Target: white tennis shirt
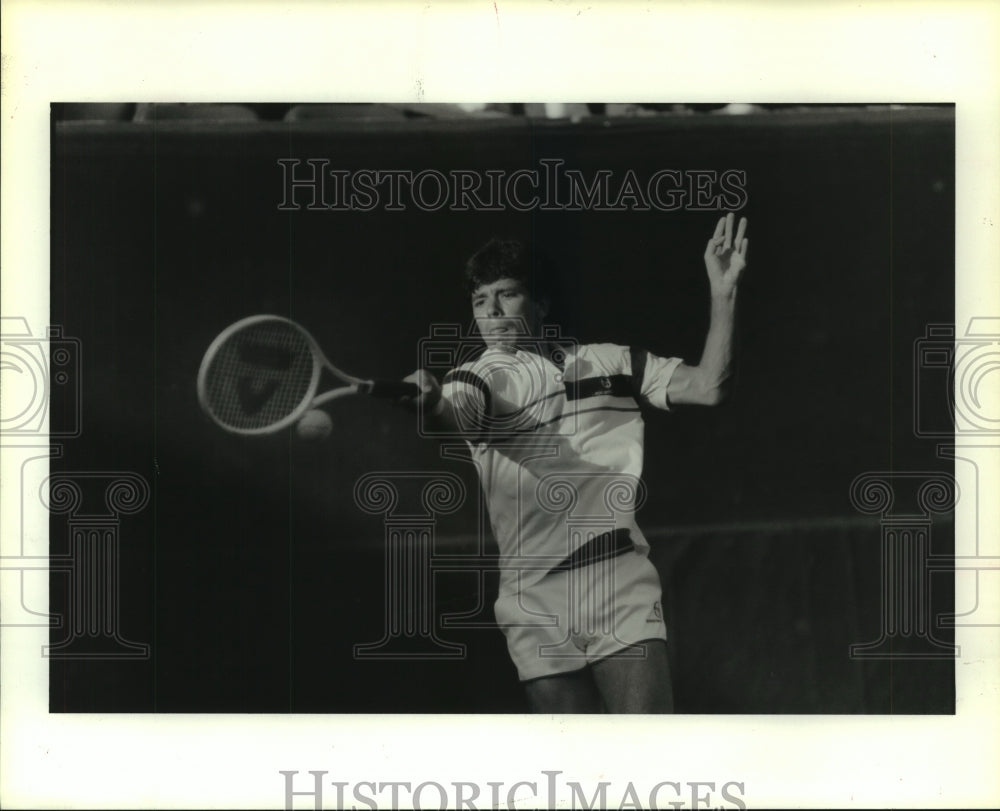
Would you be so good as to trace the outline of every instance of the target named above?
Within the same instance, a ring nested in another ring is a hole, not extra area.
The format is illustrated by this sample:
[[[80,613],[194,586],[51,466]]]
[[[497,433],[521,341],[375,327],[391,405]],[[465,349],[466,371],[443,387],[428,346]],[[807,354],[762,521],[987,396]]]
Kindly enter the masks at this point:
[[[616,530],[627,530],[636,548],[649,548],[634,519],[637,500],[642,501],[643,423],[638,401],[663,409],[670,408],[665,390],[681,359],[659,357],[612,343],[574,346],[549,345],[536,351],[504,346],[490,347],[475,361],[462,364],[445,375],[442,397],[450,403],[478,470],[495,539],[500,547],[501,592],[512,593],[538,580],[594,538]]]

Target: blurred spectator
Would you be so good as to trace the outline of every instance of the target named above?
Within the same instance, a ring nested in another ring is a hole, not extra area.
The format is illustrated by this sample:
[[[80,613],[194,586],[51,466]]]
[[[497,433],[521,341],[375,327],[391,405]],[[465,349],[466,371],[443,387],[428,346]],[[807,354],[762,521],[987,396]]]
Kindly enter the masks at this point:
[[[193,103],[140,103],[137,107],[134,117],[134,121],[165,120],[187,120],[191,119],[225,121],[257,121],[257,115],[248,105],[221,103],[217,104]]]

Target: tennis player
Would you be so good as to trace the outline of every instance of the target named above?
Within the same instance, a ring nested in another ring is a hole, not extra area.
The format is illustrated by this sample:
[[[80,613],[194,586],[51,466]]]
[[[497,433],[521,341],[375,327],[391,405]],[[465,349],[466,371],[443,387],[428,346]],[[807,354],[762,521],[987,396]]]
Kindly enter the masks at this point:
[[[443,385],[426,369],[407,377],[423,391],[414,402],[430,425],[459,432],[466,440],[478,470],[500,556],[501,578],[495,614],[533,711],[547,713],[662,713],[674,710],[659,575],[648,558],[649,545],[633,518],[642,491],[643,431],[640,402],[666,411],[679,404],[714,405],[724,399],[732,374],[732,350],[737,287],[747,259],[746,218],[734,229],[733,214],[720,218],[703,254],[711,290],[711,319],[700,363],[694,365],[614,344],[557,345],[539,337],[552,293],[523,242],[493,239],[468,260],[466,274],[476,326],[486,345],[484,353],[445,374]]]

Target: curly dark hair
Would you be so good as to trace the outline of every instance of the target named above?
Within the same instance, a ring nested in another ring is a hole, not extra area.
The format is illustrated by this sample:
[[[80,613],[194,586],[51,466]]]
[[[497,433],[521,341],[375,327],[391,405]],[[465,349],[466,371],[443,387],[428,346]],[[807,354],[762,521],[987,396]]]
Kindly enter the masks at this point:
[[[493,237],[465,263],[465,284],[467,292],[471,294],[482,285],[489,284],[503,278],[512,278],[520,281],[535,300],[551,300],[556,291],[554,267],[543,251],[529,249],[527,243],[519,239]]]

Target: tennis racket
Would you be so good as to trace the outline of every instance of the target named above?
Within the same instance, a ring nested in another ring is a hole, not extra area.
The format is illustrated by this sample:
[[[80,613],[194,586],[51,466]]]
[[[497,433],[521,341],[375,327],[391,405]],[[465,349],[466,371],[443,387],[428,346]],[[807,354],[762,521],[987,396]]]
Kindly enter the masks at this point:
[[[365,380],[351,376],[334,366],[326,357],[313,337],[300,325],[286,318],[273,315],[253,315],[226,327],[211,343],[202,361],[197,378],[197,392],[202,409],[222,428],[231,432],[248,435],[274,433],[295,423],[308,411],[337,398],[358,394],[389,398],[416,396],[420,390],[416,384],[385,380]],[[324,368],[345,385],[317,394]]]

